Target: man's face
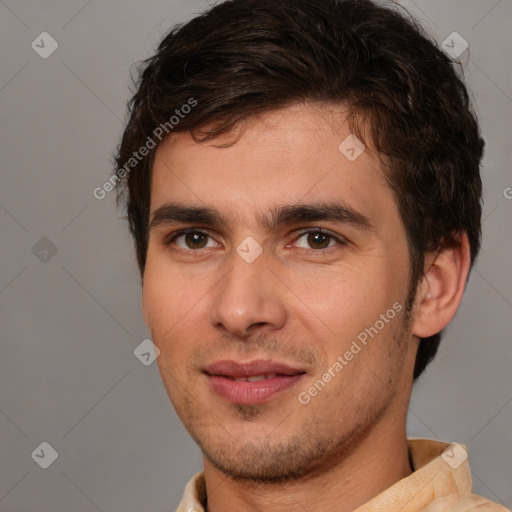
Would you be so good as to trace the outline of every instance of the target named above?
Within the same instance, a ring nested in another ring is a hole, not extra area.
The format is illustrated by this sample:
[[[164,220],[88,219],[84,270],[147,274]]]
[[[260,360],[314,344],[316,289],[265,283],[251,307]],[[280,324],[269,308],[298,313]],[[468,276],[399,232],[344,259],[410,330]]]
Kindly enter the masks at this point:
[[[406,238],[394,196],[384,179],[379,161],[367,149],[353,161],[353,144],[338,145],[351,133],[339,111],[298,105],[253,119],[241,130],[198,145],[188,134],[175,135],[157,149],[151,185],[151,228],[143,286],[143,304],[146,321],[161,354],[157,362],[169,396],[186,428],[199,444],[209,464],[234,477],[267,481],[307,475],[343,457],[364,437],[405,417],[415,352],[405,312],[408,295],[410,266]]]

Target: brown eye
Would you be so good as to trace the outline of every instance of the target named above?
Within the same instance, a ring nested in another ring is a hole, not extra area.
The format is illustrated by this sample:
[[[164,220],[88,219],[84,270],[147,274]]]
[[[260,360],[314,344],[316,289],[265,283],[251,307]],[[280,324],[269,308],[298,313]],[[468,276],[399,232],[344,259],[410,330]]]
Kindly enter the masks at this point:
[[[194,231],[183,231],[172,237],[168,243],[170,246],[171,244],[180,249],[189,250],[199,250],[205,248],[211,248],[217,245],[208,233],[200,231]]]
[[[307,237],[307,241],[311,248],[318,249],[322,249],[328,247],[332,237],[324,233],[320,232],[310,232]]]
[[[196,232],[194,233],[187,233],[185,236],[185,243],[189,249],[198,249],[203,248],[207,245],[208,239],[208,235],[201,233]]]
[[[342,241],[333,235],[322,230],[317,229],[305,232],[300,236],[297,239],[294,245],[300,248],[318,250],[326,249],[336,245],[343,245]]]

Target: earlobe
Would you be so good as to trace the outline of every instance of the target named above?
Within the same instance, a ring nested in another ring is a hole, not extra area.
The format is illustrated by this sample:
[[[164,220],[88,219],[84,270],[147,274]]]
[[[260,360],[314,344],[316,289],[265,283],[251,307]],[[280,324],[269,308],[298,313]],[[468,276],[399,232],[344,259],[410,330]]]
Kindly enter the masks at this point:
[[[463,233],[452,243],[444,245],[439,252],[426,256],[426,273],[418,286],[412,334],[420,338],[425,338],[433,335],[445,328],[455,315],[462,299],[470,266],[470,253],[467,235]]]

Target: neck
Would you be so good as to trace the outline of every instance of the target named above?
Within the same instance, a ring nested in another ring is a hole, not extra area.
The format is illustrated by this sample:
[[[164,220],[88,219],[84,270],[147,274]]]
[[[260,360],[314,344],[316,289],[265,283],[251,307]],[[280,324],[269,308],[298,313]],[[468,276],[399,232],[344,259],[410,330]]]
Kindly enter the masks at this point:
[[[268,484],[242,482],[231,479],[212,466],[206,459],[204,463],[204,471],[208,496],[208,512],[227,512],[243,510],[249,512],[302,512],[306,510],[321,510],[325,512],[350,512],[362,505],[401,479],[411,474],[405,427],[405,421],[399,422],[397,417],[389,416],[387,420],[380,422],[356,448],[329,469],[299,480],[284,483]]]

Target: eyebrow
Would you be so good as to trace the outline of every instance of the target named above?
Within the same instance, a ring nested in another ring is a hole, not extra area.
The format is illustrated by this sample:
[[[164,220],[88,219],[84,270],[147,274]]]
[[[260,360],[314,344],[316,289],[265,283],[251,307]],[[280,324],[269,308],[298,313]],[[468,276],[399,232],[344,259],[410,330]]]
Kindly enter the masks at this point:
[[[296,224],[298,223],[320,221],[329,221],[351,225],[365,231],[374,231],[375,229],[368,217],[348,205],[338,202],[332,202],[328,203],[299,204],[280,207],[273,209],[263,223],[269,228],[272,229],[282,225]]]
[[[150,220],[149,227],[150,231],[163,224],[186,223],[193,223],[212,226],[217,225],[228,225],[227,219],[217,211],[211,208],[203,207],[184,206],[177,203],[167,203],[155,210]]]
[[[260,223],[268,229],[274,229],[282,226],[307,222],[328,221],[351,225],[363,231],[375,231],[374,227],[367,216],[342,202],[325,202],[309,204],[295,204],[277,207],[272,209],[267,213],[260,216]],[[204,207],[199,207],[182,205],[178,203],[167,203],[155,210],[150,219],[149,228],[151,232],[161,225],[181,223],[192,224],[198,224],[206,226],[226,226],[230,224],[229,219],[215,209]]]

